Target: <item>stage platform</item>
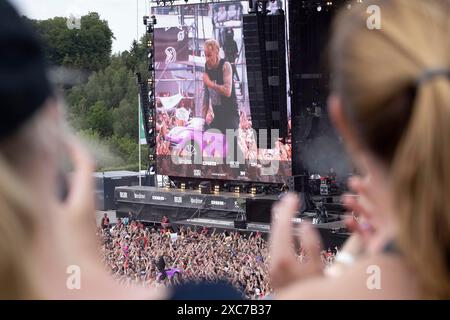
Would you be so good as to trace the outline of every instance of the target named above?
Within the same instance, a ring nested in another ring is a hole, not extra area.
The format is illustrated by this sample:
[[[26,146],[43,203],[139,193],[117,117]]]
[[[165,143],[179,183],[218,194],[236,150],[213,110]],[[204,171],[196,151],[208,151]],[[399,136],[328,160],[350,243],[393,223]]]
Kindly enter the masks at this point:
[[[198,191],[167,188],[145,187],[133,186],[135,187],[117,187],[115,191],[115,197],[117,205],[116,217],[128,217],[130,211],[136,220],[159,224],[164,216],[167,216],[172,226],[190,226],[200,228],[204,226],[210,229],[235,231],[246,233],[259,232],[266,236],[270,233],[271,207],[279,198],[274,195],[256,195],[225,192],[210,194],[202,194]],[[340,215],[329,214],[327,223],[315,219],[316,212],[305,212],[296,216],[293,220],[293,225],[297,226],[306,220],[313,221],[313,225],[318,228],[326,244],[338,242],[347,237],[336,234],[337,230],[345,227]]]
[[[270,223],[270,210],[274,202],[278,200],[276,195],[255,195],[243,193],[238,193],[222,192],[210,194],[203,194],[198,191],[167,188],[145,187],[134,186],[132,187],[117,187],[115,190],[115,198],[118,212],[124,214],[131,212],[136,216],[145,221],[159,222],[164,215],[168,216],[171,221],[185,220],[191,218],[212,218],[222,220],[228,220],[232,221],[240,219],[245,216],[246,219],[255,222]]]
[[[260,200],[277,201],[277,196],[273,195],[255,195],[244,193],[240,193],[222,192],[210,194],[201,194],[199,191],[168,188],[144,187],[134,186],[132,187],[118,187],[115,191],[115,199],[119,202],[126,202],[148,204],[166,206],[188,206],[192,208],[202,208],[209,207],[218,210],[224,210],[237,212],[243,209],[247,199],[256,200]]]

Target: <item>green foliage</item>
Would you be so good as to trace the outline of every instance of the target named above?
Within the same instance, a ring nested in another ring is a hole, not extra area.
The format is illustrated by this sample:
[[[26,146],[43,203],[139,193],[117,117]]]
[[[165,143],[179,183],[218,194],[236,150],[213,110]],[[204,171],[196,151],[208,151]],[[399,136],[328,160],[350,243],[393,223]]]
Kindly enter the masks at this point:
[[[97,102],[89,109],[85,119],[85,123],[87,127],[99,133],[103,137],[107,137],[111,135],[113,131],[113,116],[110,110],[107,109],[101,100]]]
[[[97,167],[101,170],[116,170],[121,169],[138,170],[138,88],[136,84],[136,72],[140,72],[145,80],[147,76],[147,41],[144,36],[139,42],[134,41],[131,45],[130,50],[111,56],[113,34],[106,21],[100,19],[98,13],[91,13],[81,18],[81,29],[69,29],[65,18],[57,17],[43,21],[29,20],[45,42],[45,54],[52,65],[61,66],[87,71],[89,76],[85,82],[68,89],[65,92],[68,109],[68,120],[89,146],[97,161]],[[143,145],[142,150],[143,169],[145,166],[148,152],[147,147]]]
[[[101,20],[97,13],[93,12],[81,17],[81,26],[79,30],[75,28],[71,29],[67,27],[67,19],[63,17],[57,17],[45,20],[29,20],[33,27],[38,33],[43,41],[45,54],[48,60],[51,65],[62,66],[89,71],[98,71],[108,66],[110,62],[113,34],[106,20]]]
[[[125,99],[121,101],[118,108],[114,109],[113,113],[114,123],[113,130],[115,135],[119,136],[137,139],[138,137],[138,110],[137,108],[138,104],[138,100],[136,97],[132,101],[132,103]]]

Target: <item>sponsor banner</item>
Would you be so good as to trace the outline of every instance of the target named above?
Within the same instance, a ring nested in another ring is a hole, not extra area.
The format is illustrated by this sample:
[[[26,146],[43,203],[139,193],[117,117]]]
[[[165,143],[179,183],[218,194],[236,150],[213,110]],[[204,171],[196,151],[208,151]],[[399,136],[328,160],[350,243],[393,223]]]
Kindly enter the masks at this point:
[[[219,195],[194,194],[185,192],[167,191],[163,192],[150,188],[147,190],[143,189],[133,190],[129,187],[120,187],[115,189],[115,200],[119,201],[140,203],[188,208],[209,209],[213,209],[233,211],[239,211],[240,207],[240,202],[245,201],[236,197],[226,197]]]

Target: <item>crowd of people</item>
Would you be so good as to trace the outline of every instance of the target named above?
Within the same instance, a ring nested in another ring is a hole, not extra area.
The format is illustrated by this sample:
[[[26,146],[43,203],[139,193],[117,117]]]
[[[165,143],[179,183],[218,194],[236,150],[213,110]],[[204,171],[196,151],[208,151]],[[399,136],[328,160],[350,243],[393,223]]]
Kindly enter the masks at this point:
[[[218,232],[214,230],[209,230],[205,227],[201,229],[182,227],[175,233],[169,226],[156,228],[146,228],[142,223],[135,221],[125,224],[120,218],[117,224],[111,228],[103,225],[98,229],[103,259],[109,272],[113,274],[114,278],[122,284],[158,287],[176,285],[188,281],[197,282],[201,281],[212,282],[223,280],[228,281],[248,299],[260,299],[270,294],[272,289],[269,279],[269,254],[268,243],[260,233],[242,234],[238,232]],[[324,267],[331,265],[336,254],[329,249],[322,252],[321,257]],[[298,252],[298,259],[302,262],[306,260],[304,252],[301,248]]]

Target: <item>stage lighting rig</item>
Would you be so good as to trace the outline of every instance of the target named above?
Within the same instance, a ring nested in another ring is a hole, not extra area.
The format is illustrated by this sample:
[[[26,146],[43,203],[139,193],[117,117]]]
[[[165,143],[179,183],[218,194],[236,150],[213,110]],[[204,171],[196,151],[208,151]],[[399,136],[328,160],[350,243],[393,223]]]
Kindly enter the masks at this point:
[[[142,78],[140,74],[137,77],[142,105],[141,109],[144,119],[148,119],[144,123],[144,127],[146,134],[146,140],[149,153],[149,171],[150,167],[155,168],[156,152],[155,154],[156,140],[156,119],[154,113],[156,105],[154,85],[155,85],[155,62],[154,39],[154,29],[157,22],[155,15],[148,16],[146,15],[142,18],[143,23],[146,27],[147,60],[147,67],[148,75],[146,80]],[[155,1],[159,5],[162,1]]]

